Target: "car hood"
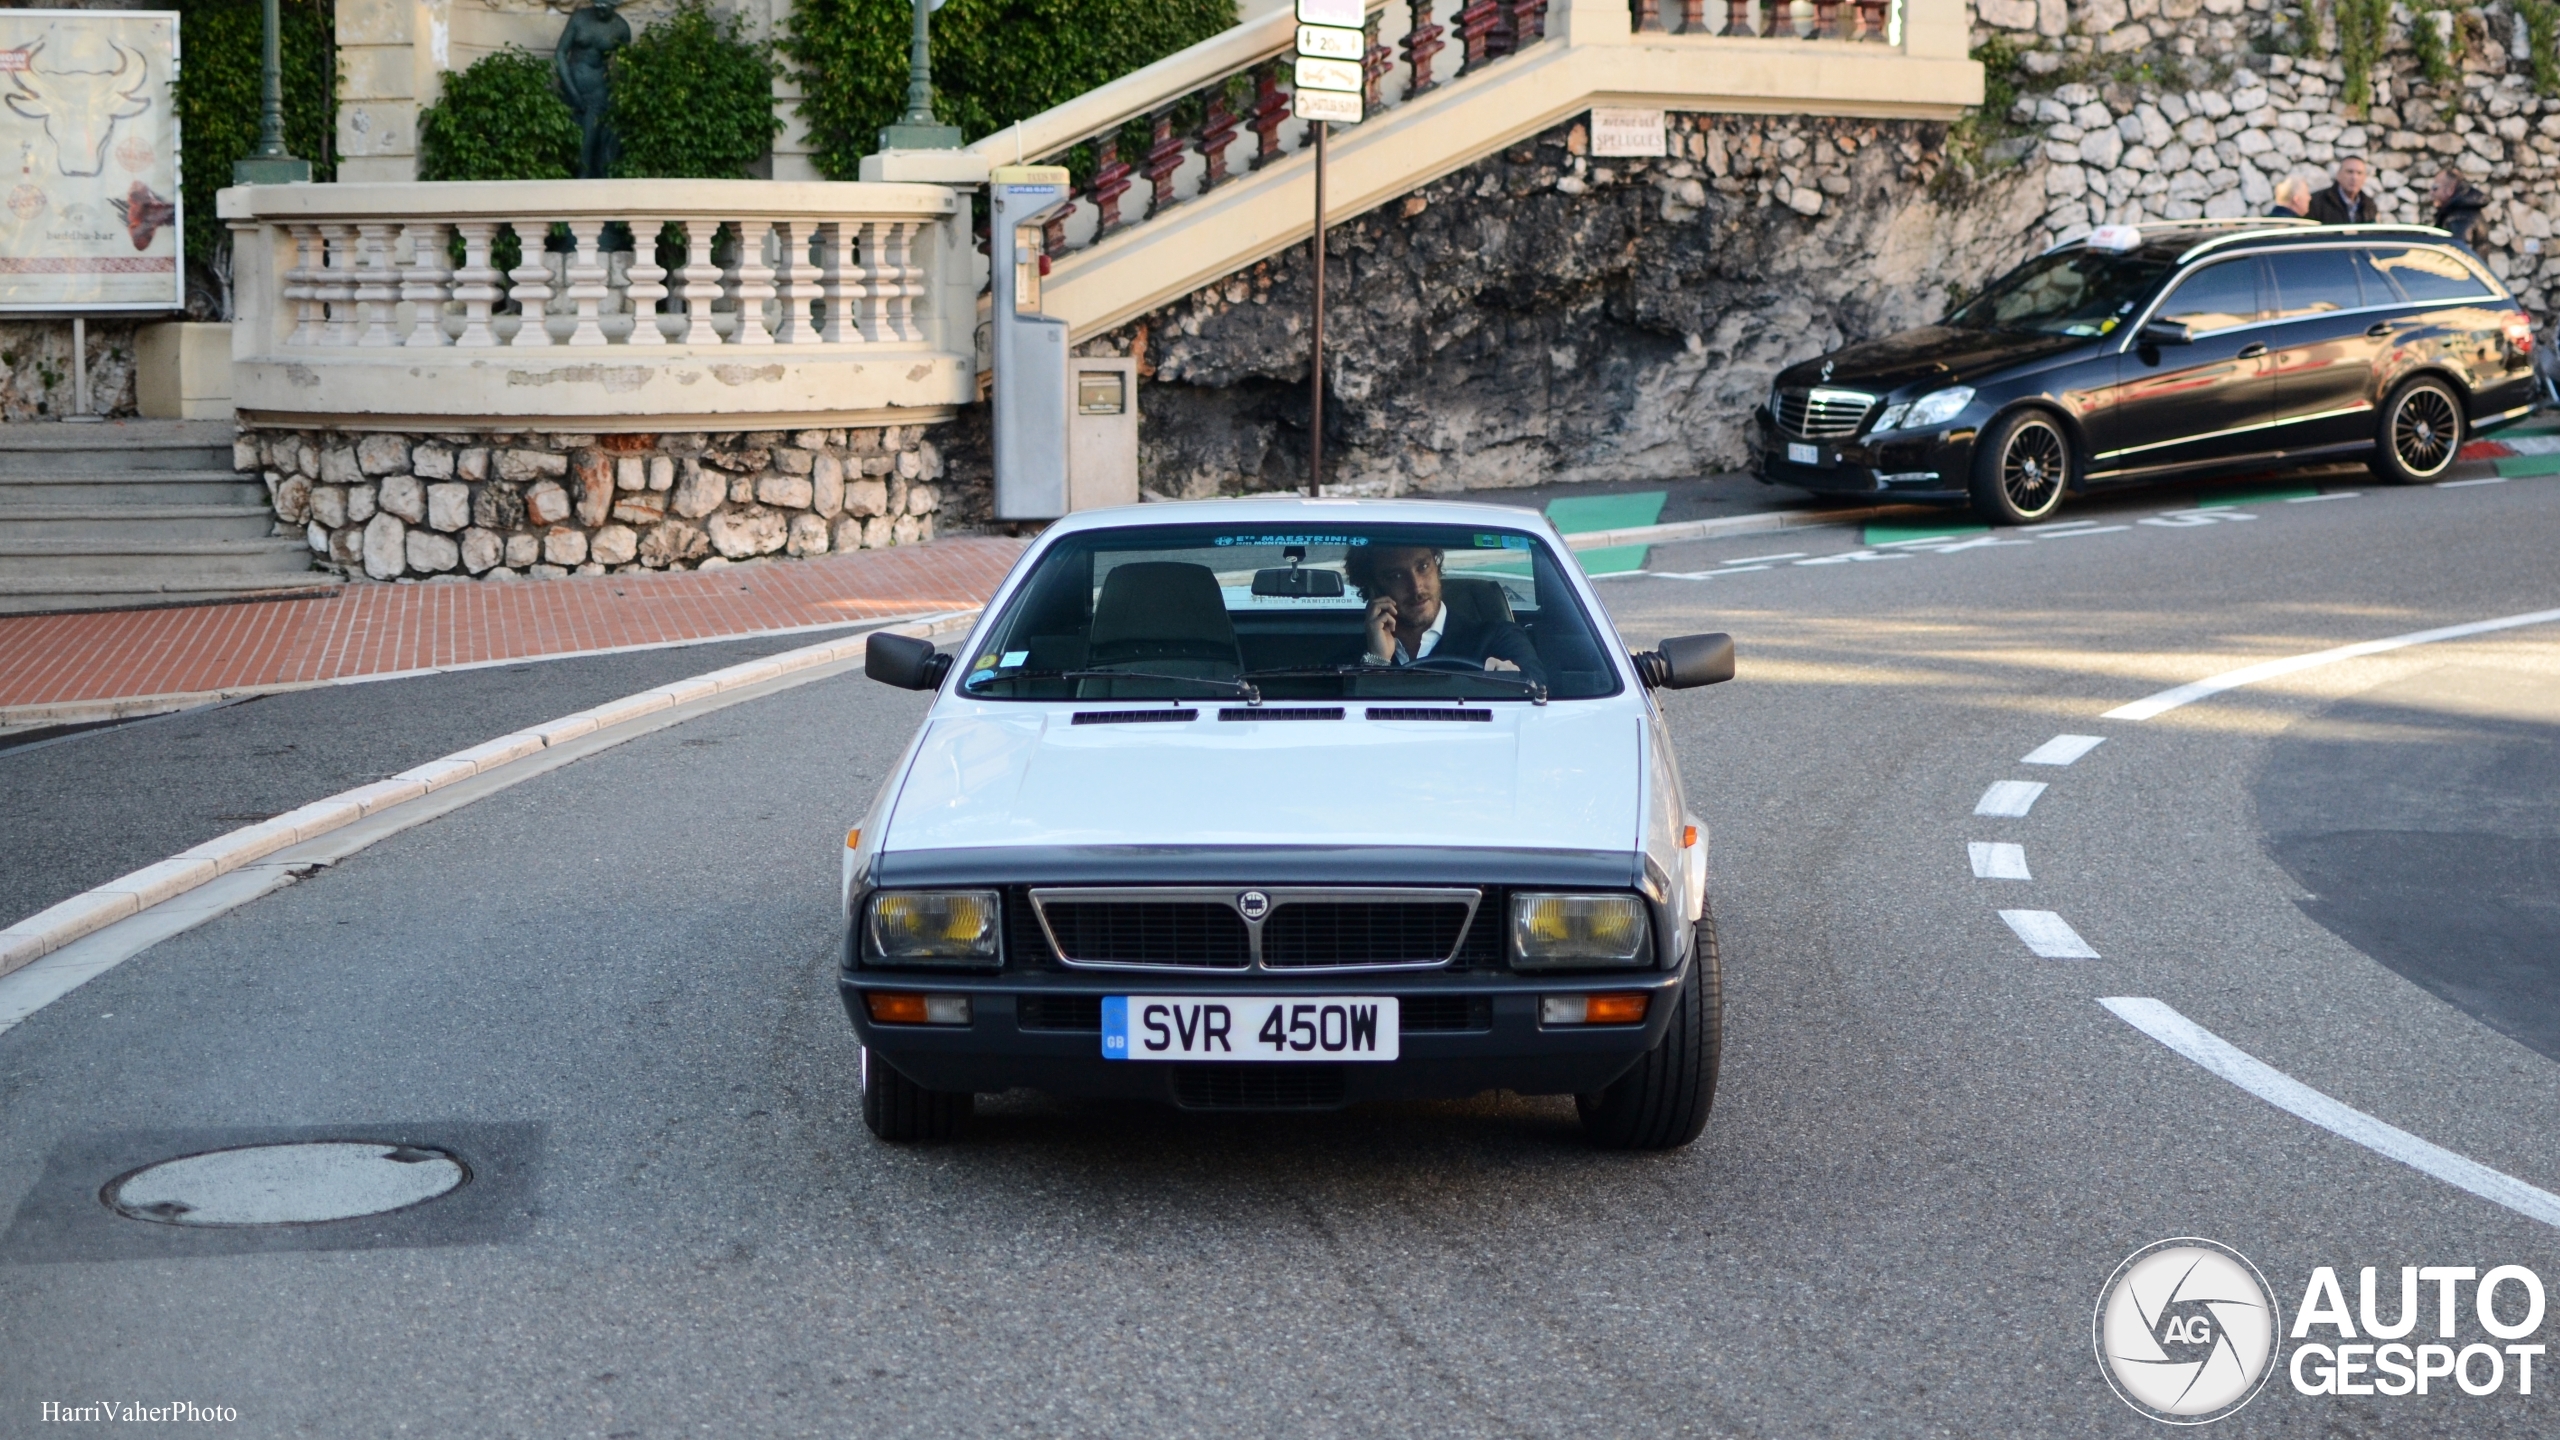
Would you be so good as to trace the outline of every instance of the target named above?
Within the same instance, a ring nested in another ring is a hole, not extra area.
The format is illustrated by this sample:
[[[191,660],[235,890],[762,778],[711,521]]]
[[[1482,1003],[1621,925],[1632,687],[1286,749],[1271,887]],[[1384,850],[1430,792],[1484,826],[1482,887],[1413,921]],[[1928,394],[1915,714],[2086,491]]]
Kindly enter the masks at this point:
[[[1495,847],[1633,851],[1640,842],[1642,718],[1621,703],[1563,703],[1541,707],[1510,703],[1486,706],[1496,718],[1488,722],[1292,721],[1218,722],[1213,705],[1188,723],[1073,725],[1071,709],[1045,707],[931,719],[893,804],[883,850],[1060,845],[1273,845]]]
[[[1834,385],[1885,394],[1905,385],[1973,383],[2001,369],[2090,343],[2086,337],[2009,333],[1931,326],[1845,347],[1819,359],[1800,363],[1781,372],[1776,382],[1783,386]]]

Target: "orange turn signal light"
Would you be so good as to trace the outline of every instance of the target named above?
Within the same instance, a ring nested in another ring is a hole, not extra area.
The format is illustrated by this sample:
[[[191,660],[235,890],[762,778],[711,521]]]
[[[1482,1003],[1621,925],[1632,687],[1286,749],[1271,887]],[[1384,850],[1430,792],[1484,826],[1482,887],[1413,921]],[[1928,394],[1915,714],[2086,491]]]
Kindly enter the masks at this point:
[[[846,849],[853,849],[858,848],[862,831],[857,827],[848,830],[845,841]]]
[[[1692,824],[1683,828],[1681,843],[1681,848],[1691,848],[1696,845],[1698,836],[1698,828]]]
[[[1594,995],[1588,997],[1585,1024],[1633,1024],[1642,1022],[1647,1014],[1649,996],[1645,991]]]
[[[928,1023],[925,996],[918,994],[873,992],[866,997],[871,1018],[878,1023],[917,1024]]]

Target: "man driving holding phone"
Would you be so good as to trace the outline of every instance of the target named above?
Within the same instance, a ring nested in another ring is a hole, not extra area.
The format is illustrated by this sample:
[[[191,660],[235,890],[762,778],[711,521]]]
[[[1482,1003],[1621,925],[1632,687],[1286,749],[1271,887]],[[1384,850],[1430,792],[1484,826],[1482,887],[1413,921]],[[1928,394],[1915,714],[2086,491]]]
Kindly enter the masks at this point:
[[[1534,681],[1543,679],[1544,668],[1528,635],[1514,622],[1497,581],[1468,579],[1448,583],[1443,576],[1445,553],[1436,547],[1391,544],[1351,548],[1345,559],[1345,576],[1368,603],[1362,663],[1375,666],[1403,666],[1438,660],[1436,668],[1515,669]]]

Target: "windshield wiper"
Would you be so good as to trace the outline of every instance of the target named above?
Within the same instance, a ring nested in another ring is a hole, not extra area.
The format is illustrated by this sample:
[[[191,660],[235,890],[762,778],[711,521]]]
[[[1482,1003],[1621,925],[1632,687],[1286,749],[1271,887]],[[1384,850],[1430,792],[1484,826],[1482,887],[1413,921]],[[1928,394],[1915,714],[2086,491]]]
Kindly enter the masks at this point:
[[[1219,692],[1244,698],[1251,705],[1261,704],[1261,695],[1258,687],[1240,680],[1234,681],[1206,677],[1184,676],[1145,671],[1100,669],[1017,671],[997,677],[1002,679],[1049,678],[1076,680],[1091,678],[1132,679],[1149,679],[1178,684],[1210,687]],[[1113,697],[1118,698],[1148,698],[1144,697]]]
[[[1493,670],[1463,671],[1440,668],[1419,668],[1414,665],[1391,666],[1353,663],[1329,666],[1274,667],[1245,672],[1248,678],[1273,678],[1368,675],[1397,676],[1440,676],[1459,681],[1485,680],[1511,686],[1529,695],[1535,704],[1544,705],[1549,697],[1545,683],[1512,674]]]

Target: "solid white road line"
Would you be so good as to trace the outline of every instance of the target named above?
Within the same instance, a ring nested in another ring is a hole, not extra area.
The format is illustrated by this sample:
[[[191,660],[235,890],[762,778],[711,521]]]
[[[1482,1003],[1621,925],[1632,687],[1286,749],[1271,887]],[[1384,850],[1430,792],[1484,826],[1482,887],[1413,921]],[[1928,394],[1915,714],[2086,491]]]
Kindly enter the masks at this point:
[[[2144,997],[2116,997],[2099,1002],[2129,1024],[2202,1067],[2280,1109],[2396,1161],[2545,1224],[2560,1227],[2560,1196],[2513,1178],[2358,1111],[2282,1073],[2199,1026],[2163,1002]]]
[[[2024,756],[2020,763],[2055,766],[2068,766],[2104,742],[2105,737],[2067,734],[2055,737]]]
[[[2488,477],[2438,483],[2434,488],[2461,488],[2508,483],[2511,477],[2499,476]]]
[[[2128,525],[2115,525],[2069,530],[2054,530],[2038,532],[2038,539],[2060,538],[2076,538],[2082,536],[2115,533],[2128,530],[2132,527]]]
[[[1977,879],[2031,880],[2022,845],[2008,842],[1969,842],[1968,850],[1973,873]]]
[[[2052,959],[2096,959],[2100,957],[2074,929],[2055,912],[2036,910],[2003,910],[1997,913],[2038,957]]]
[[[2034,802],[2048,788],[2045,782],[2005,780],[1991,785],[1980,798],[1974,813],[1979,816],[2020,817],[2028,815]]]
[[[2551,609],[2410,633],[2259,663],[2168,689],[2105,712],[2103,718],[2141,721],[2228,690],[2346,660],[2413,646],[2503,630],[2560,621],[2560,609]]]
[[[2323,501],[2361,498],[2363,492],[2329,492],[2315,495],[2292,497],[2283,502],[2289,504],[2316,503]]]
[[[1723,562],[1728,567],[1803,558],[1810,552],[1784,552],[1780,553],[1749,557],[1736,557]]]

